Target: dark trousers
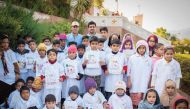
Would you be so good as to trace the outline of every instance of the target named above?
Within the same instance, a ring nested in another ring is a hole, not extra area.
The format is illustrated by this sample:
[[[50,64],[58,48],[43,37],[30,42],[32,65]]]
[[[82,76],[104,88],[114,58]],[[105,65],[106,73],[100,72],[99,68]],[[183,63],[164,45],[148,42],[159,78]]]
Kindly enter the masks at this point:
[[[15,84],[10,85],[2,81],[0,81],[0,104],[5,103],[3,102],[7,103],[7,99],[9,96],[11,92],[15,90]]]
[[[106,92],[105,90],[105,96],[106,100],[110,100],[109,99],[112,94],[112,92]]]

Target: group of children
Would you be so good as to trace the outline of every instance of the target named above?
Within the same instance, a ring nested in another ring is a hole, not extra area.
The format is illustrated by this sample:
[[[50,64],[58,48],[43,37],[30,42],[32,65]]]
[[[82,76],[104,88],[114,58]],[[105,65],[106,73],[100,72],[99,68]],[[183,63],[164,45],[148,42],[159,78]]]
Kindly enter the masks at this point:
[[[44,38],[42,43],[37,46],[36,41],[30,37],[25,37],[25,40],[19,40],[17,44],[17,49],[14,53],[9,47],[9,37],[5,35],[1,37],[1,45],[3,49],[0,49],[0,57],[1,61],[0,65],[1,69],[0,80],[11,86],[15,81],[16,90],[10,94],[8,100],[9,108],[20,109],[24,109],[28,108],[33,109],[37,108],[52,109],[56,109],[62,107],[66,109],[127,109],[139,108],[140,109],[168,109],[172,107],[172,109],[188,109],[189,105],[187,100],[183,97],[172,104],[175,98],[180,95],[175,91],[179,88],[180,80],[182,77],[179,63],[173,58],[174,50],[172,47],[166,47],[162,44],[158,42],[158,38],[154,35],[149,36],[147,41],[143,40],[139,40],[135,45],[131,34],[127,34],[121,39],[120,35],[114,33],[108,38],[99,38],[96,36],[83,36],[81,45],[74,42],[67,43],[67,36],[63,34],[58,35],[57,39],[54,39],[52,43],[50,38]],[[105,27],[101,29],[100,33],[108,32],[107,28]],[[179,108],[177,107],[182,105],[186,108]]]

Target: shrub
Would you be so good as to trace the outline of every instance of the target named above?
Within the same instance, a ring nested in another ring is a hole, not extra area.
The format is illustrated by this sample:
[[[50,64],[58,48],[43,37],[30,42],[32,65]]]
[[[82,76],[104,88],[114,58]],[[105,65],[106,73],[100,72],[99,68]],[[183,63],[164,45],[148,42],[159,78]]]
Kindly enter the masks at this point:
[[[190,95],[190,87],[189,89],[190,85],[190,55],[186,54],[175,54],[175,57],[174,57],[180,64],[183,77],[182,76],[181,84],[181,88],[182,90]]]

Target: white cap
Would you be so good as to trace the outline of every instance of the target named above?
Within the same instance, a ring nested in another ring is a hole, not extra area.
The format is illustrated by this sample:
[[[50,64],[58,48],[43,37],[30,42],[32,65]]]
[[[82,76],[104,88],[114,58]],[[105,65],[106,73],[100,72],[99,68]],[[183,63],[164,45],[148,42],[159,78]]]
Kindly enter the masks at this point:
[[[115,90],[119,89],[123,89],[126,93],[126,83],[123,81],[117,81],[115,85]]]
[[[79,23],[77,21],[73,21],[72,24],[72,26],[79,26]]]

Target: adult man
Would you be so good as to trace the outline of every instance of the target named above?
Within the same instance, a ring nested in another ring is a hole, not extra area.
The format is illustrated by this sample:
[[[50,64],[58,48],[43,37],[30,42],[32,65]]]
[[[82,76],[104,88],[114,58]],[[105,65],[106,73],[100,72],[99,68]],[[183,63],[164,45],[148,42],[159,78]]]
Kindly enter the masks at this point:
[[[72,25],[71,29],[71,33],[67,35],[67,45],[68,43],[73,41],[77,43],[77,45],[80,45],[82,42],[82,35],[78,33],[79,29],[79,23],[77,21],[73,21],[71,27]]]
[[[88,35],[90,39],[92,36],[98,36],[96,37],[101,38],[101,35],[97,33],[96,32],[96,23],[94,21],[90,21],[88,24],[88,30],[87,37]]]

